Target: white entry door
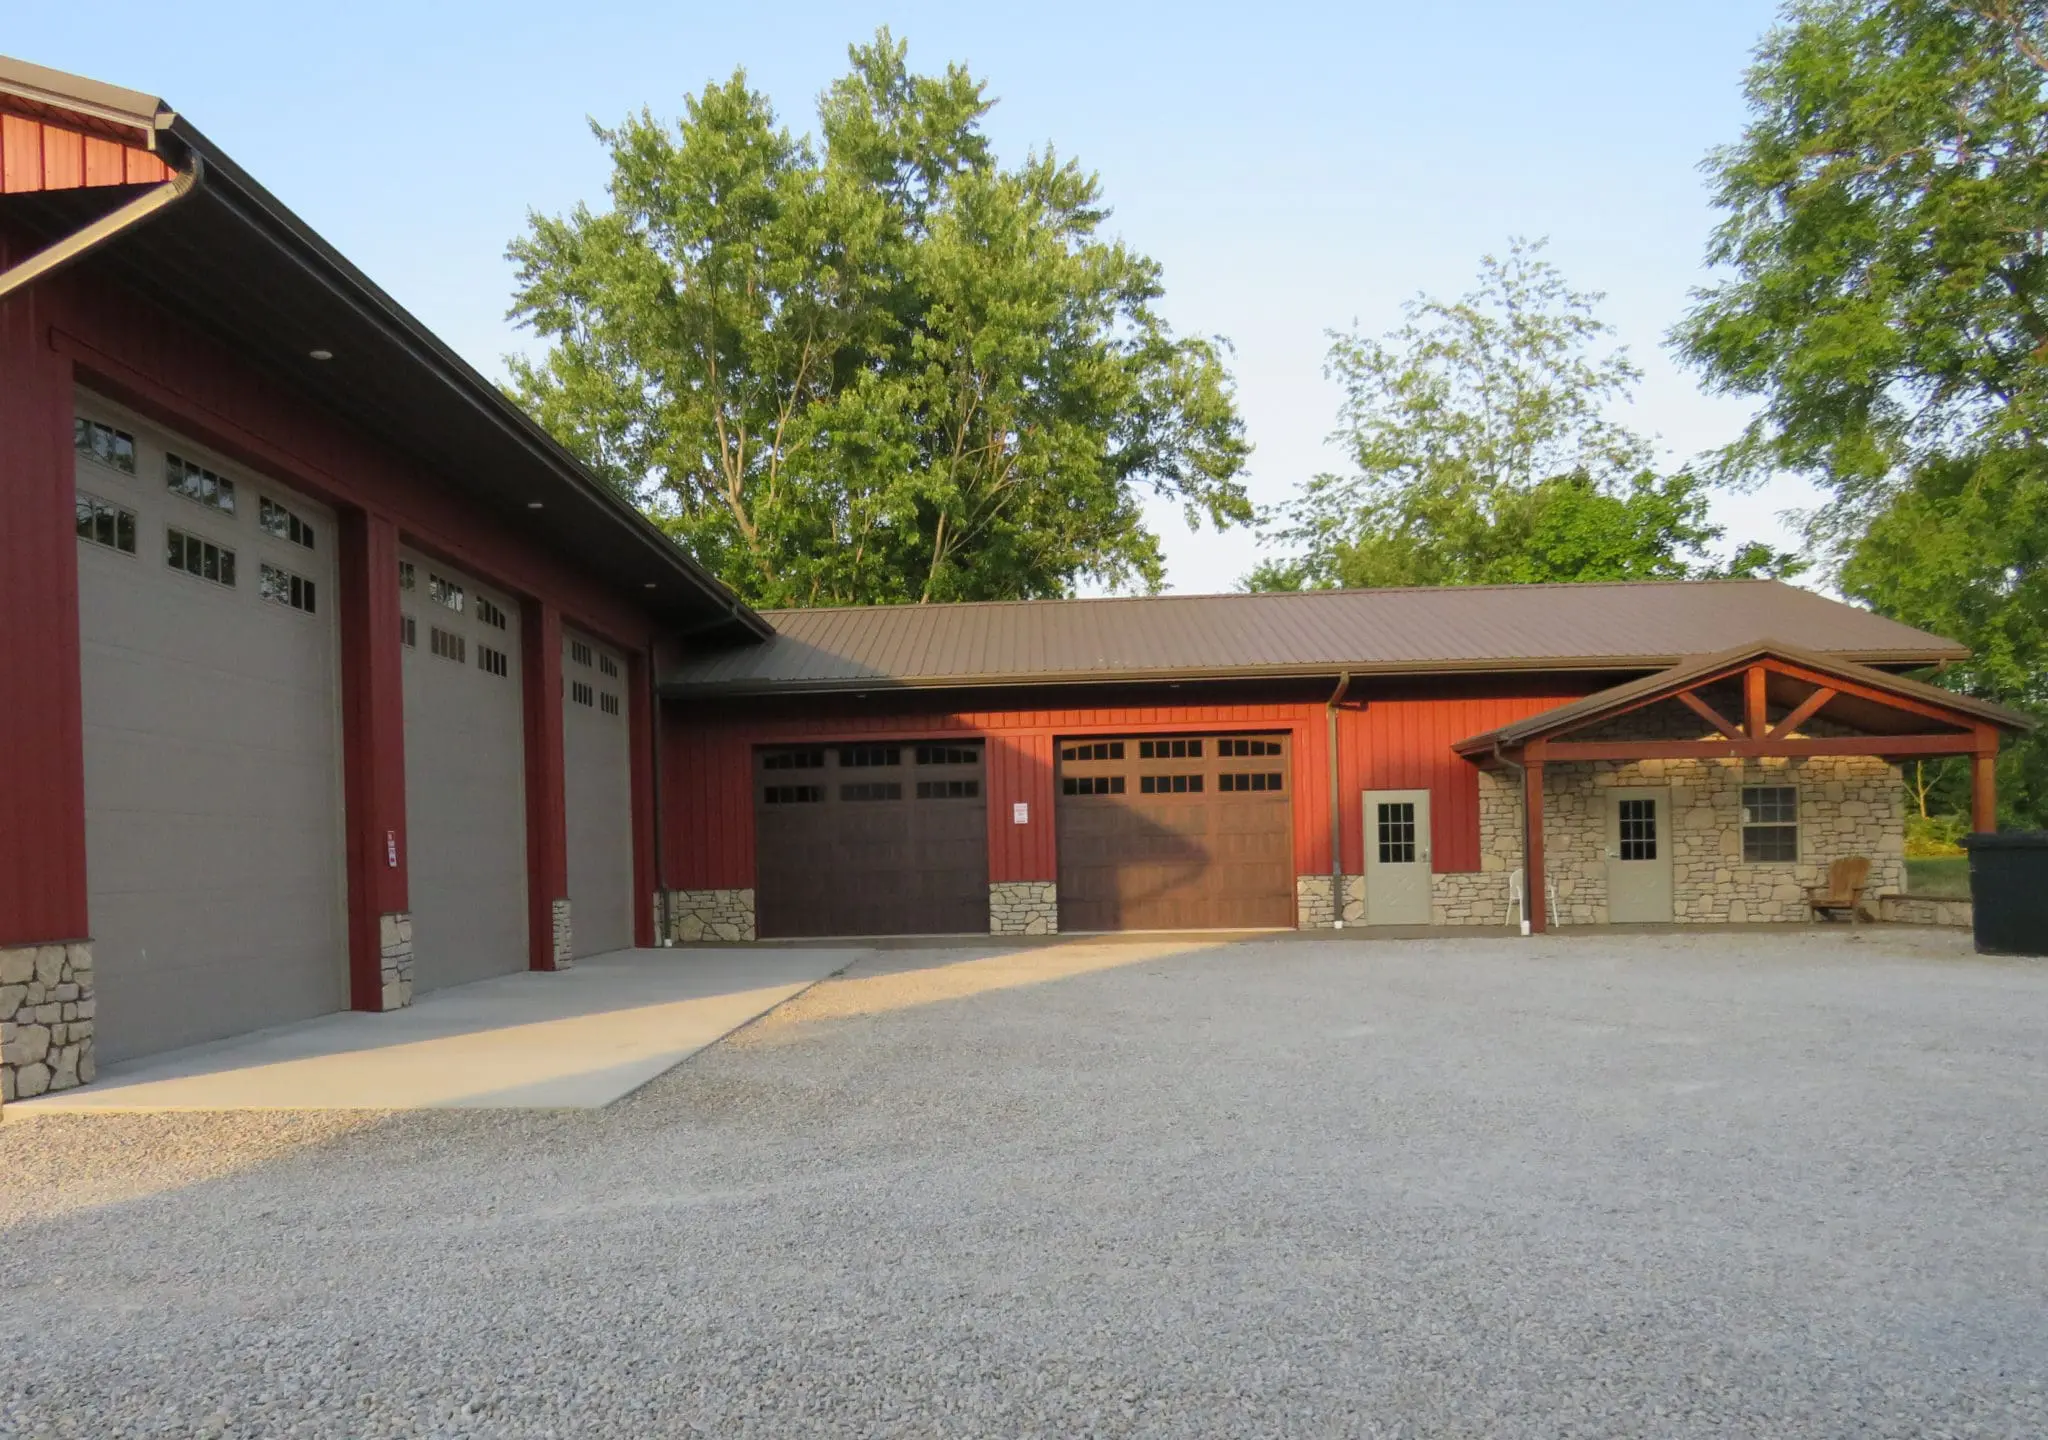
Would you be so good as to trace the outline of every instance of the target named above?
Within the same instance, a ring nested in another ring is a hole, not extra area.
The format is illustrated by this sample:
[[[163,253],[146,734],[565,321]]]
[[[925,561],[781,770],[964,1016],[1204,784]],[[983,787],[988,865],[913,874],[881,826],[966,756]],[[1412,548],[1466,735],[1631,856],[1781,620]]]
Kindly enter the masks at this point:
[[[1607,842],[1608,906],[1610,923],[1667,923],[1673,920],[1673,872],[1669,838],[1670,791],[1663,788],[1619,788],[1608,791]]]
[[[1424,925],[1431,921],[1430,794],[1426,789],[1363,792],[1366,923],[1374,925]]]

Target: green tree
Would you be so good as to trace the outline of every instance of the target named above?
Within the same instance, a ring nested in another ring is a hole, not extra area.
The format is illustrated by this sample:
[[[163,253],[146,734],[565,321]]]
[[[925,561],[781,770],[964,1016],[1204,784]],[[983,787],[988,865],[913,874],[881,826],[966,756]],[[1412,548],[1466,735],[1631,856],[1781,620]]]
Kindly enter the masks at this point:
[[[1160,267],[1101,233],[1107,215],[1095,177],[1047,152],[1003,168],[979,127],[992,102],[964,68],[918,76],[886,31],[850,52],[851,68],[819,101],[819,142],[792,136],[741,73],[690,98],[673,130],[644,113],[596,133],[612,155],[609,209],[529,219],[528,232],[508,248],[520,276],[512,314],[551,342],[538,363],[510,360],[514,395],[569,448],[637,502],[751,602],[803,605],[1032,597],[1069,593],[1079,580],[1156,589],[1164,577],[1158,540],[1141,522],[1147,495],[1178,499],[1190,524],[1251,519],[1239,478],[1248,451],[1219,341],[1176,337],[1159,316]]]
[[[1976,656],[1935,678],[1958,689],[2048,714],[2048,305],[2048,5],[2039,0],[1800,0],[1762,42],[1745,84],[1751,116],[1740,142],[1714,153],[1706,165],[1726,214],[1708,253],[1726,277],[1703,291],[1673,340],[1719,390],[1761,398],[1758,417],[1723,459],[1737,479],[1790,470],[1814,478],[1829,494],[1809,533],[1845,592],[1892,616],[1965,640]],[[2009,749],[2000,775],[2006,818],[2048,824],[2048,746],[2036,737]]]
[[[1798,562],[1756,544],[1743,546],[1729,566],[1716,567],[1707,552],[1724,532],[1709,522],[1707,487],[1689,470],[1662,477],[1651,468],[1651,445],[1607,416],[1611,407],[1628,399],[1640,374],[1622,350],[1602,350],[1611,330],[1596,314],[1598,294],[1573,291],[1536,244],[1517,240],[1504,258],[1485,257],[1477,289],[1454,303],[1423,297],[1405,307],[1405,323],[1386,337],[1334,332],[1326,371],[1345,391],[1334,441],[1346,449],[1354,466],[1348,473],[1318,475],[1266,522],[1276,539],[1296,554],[1262,564],[1246,582],[1254,589],[1674,578],[1706,574],[1793,573]]]

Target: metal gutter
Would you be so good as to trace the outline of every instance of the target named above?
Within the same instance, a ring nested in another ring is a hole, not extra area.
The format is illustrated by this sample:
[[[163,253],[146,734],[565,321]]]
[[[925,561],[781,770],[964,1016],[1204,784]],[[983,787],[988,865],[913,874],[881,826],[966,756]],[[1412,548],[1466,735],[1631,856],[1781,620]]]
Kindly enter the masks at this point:
[[[190,154],[187,167],[169,180],[155,186],[92,223],[0,273],[0,299],[56,273],[183,200],[203,183],[205,164],[197,153]]]
[[[1508,657],[1463,661],[1331,662],[1251,667],[1183,667],[1106,672],[1098,670],[925,677],[876,676],[811,680],[790,678],[703,682],[671,680],[660,683],[661,692],[673,698],[740,698],[795,694],[872,694],[877,692],[1141,684],[1163,681],[1246,681],[1326,679],[1340,663],[1355,677],[1385,678],[1504,673],[1663,671],[1694,657],[1686,653],[1637,656],[1584,656]],[[1967,651],[1938,652],[1827,652],[1834,658],[1866,666],[1932,667],[1942,662],[1966,657]]]

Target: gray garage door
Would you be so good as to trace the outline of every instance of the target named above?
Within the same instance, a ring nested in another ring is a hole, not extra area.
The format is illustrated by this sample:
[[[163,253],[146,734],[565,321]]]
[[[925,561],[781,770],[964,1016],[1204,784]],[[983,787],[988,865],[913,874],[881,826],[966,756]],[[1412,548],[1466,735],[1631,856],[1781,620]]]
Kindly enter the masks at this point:
[[[90,910],[98,986],[97,1051],[104,1063],[334,1010],[347,1002],[333,526],[328,512],[276,484],[97,400],[81,395],[75,429],[85,781]]]
[[[569,892],[574,953],[578,958],[632,946],[635,909],[632,845],[630,749],[624,658],[590,637],[564,631],[565,780]]]
[[[523,722],[517,610],[510,597],[424,555],[402,550],[399,577],[402,620],[410,901],[412,907],[416,989],[427,990],[525,969],[529,960]]]

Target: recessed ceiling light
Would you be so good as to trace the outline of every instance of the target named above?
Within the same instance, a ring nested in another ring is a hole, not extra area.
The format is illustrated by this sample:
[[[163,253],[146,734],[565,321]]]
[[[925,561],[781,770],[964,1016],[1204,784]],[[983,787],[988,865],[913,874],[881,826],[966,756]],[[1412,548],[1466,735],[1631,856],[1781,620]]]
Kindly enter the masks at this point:
[[[528,501],[526,507],[530,510],[539,510],[544,508],[544,502],[536,501]]]
[[[308,351],[309,357],[317,361],[327,361],[333,359],[333,352],[323,348],[316,348]]]
[[[644,588],[651,590],[657,588],[657,582],[644,582]]]

